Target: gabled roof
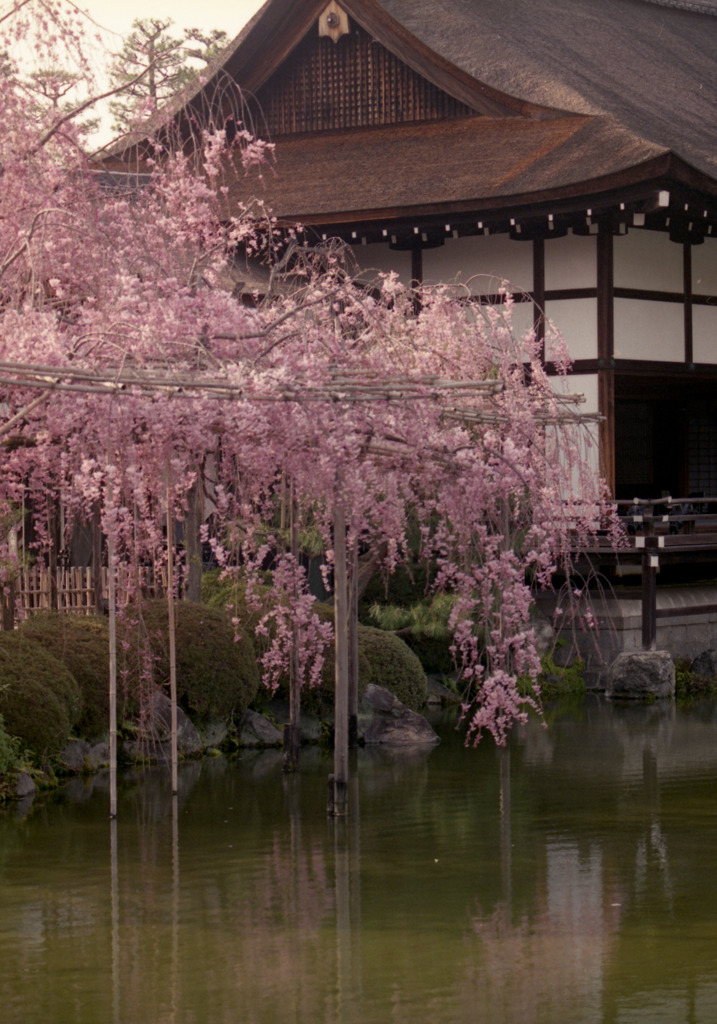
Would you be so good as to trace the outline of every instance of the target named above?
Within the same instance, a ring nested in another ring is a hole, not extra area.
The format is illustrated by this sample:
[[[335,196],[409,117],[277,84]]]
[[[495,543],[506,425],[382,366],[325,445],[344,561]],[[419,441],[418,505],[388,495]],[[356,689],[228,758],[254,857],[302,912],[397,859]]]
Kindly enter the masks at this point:
[[[278,138],[276,161],[259,182],[251,176],[230,183],[237,200],[259,189],[279,217],[326,224],[395,216],[397,212],[478,208],[599,190],[676,173],[706,194],[717,194],[717,0],[440,0],[337,0],[360,35],[452,102],[411,123],[378,124],[350,121],[302,133],[298,119],[292,132]],[[247,95],[264,98],[285,89],[289,67],[318,46],[317,21],[329,0],[268,0],[173,114],[181,121],[212,102],[229,75]],[[323,70],[306,69],[317,90],[324,89]],[[394,79],[386,72],[381,88]]]

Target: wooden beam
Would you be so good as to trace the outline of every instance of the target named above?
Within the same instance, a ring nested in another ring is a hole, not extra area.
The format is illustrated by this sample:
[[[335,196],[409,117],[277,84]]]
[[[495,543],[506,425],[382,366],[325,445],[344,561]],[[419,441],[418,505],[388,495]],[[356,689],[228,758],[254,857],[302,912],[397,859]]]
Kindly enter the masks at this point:
[[[601,470],[610,490],[614,495],[616,478],[615,465],[615,401],[614,356],[613,237],[611,232],[603,231],[597,237],[597,254],[598,382],[598,410],[603,417],[600,427]]]

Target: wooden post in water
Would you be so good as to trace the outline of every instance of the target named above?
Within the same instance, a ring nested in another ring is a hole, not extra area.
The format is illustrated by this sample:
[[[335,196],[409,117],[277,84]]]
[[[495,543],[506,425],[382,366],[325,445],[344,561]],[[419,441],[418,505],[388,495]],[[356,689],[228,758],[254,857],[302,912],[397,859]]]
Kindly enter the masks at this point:
[[[347,804],[348,758],[349,666],[347,616],[347,602],[346,527],[343,506],[337,501],[334,510],[333,522],[334,542],[334,613],[335,635],[335,715],[334,770],[329,787],[329,813],[338,816],[346,814]]]
[[[301,685],[298,650],[300,639],[297,628],[292,625],[292,647],[290,665],[289,696],[289,722],[284,726],[283,737],[283,771],[294,772],[299,770],[300,740],[300,715]],[[299,520],[293,480],[290,485],[290,544],[291,552],[298,564],[299,554]]]

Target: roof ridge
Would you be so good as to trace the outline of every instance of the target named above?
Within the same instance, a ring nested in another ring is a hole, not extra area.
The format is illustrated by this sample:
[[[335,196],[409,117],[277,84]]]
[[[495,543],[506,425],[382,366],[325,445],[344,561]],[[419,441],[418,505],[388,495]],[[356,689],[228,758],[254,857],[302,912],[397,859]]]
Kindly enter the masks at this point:
[[[641,2],[696,13],[717,16],[717,0],[641,0]]]

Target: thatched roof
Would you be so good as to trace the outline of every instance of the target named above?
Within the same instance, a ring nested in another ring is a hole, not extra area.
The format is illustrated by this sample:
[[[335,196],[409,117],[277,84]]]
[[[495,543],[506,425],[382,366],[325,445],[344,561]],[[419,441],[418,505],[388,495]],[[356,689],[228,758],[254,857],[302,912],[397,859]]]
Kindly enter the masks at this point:
[[[239,200],[257,191],[279,217],[331,224],[363,218],[390,218],[411,211],[473,209],[593,191],[673,175],[708,194],[717,195],[717,0],[440,0],[338,0],[354,22],[377,43],[476,114],[449,119],[297,134],[279,137],[275,162],[259,180],[252,176],[232,182],[232,194]],[[327,0],[269,0],[216,62],[200,85],[170,113],[179,117],[209,102],[221,81],[230,78],[251,95],[266,87],[315,25]]]

